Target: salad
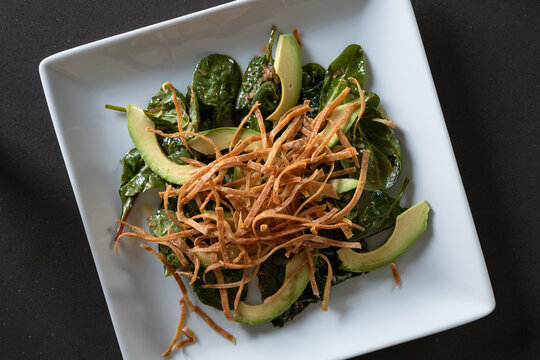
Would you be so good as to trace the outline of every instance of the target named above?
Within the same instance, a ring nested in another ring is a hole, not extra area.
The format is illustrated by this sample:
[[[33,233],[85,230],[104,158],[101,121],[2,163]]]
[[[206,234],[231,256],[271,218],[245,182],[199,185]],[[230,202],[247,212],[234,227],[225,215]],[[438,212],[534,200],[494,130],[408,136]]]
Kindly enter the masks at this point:
[[[393,130],[396,125],[379,105],[379,96],[363,87],[367,71],[365,53],[358,44],[348,45],[327,68],[315,63],[302,64],[302,44],[296,30],[278,37],[276,27],[272,27],[266,53],[252,58],[244,72],[231,56],[220,54],[207,55],[196,65],[191,83],[184,93],[166,81],[144,109],[136,105],[105,107],[126,112],[128,130],[135,147],[121,160],[122,170],[119,193],[122,205],[116,242],[126,237],[142,240],[141,246],[163,262],[166,276],[172,276],[181,288],[180,317],[177,331],[163,356],[197,341],[195,335],[186,325],[186,315],[191,312],[199,315],[217,332],[233,342],[234,337],[211,320],[188,294],[187,286],[191,286],[200,303],[221,310],[228,320],[251,325],[269,322],[280,327],[297,316],[311,303],[320,303],[323,311],[328,311],[331,287],[366,272],[390,265],[397,285],[400,279],[393,261],[407,250],[426,230],[429,205],[423,201],[409,208],[401,207],[400,201],[409,181],[400,179],[402,165],[400,144]],[[128,216],[139,194],[151,188],[160,188],[161,205],[148,219],[148,232],[139,226],[128,222]],[[247,285],[257,278],[262,304],[246,304]],[[392,233],[382,246],[370,249],[370,237],[392,228]],[[394,197],[386,191],[397,185],[399,189]]]

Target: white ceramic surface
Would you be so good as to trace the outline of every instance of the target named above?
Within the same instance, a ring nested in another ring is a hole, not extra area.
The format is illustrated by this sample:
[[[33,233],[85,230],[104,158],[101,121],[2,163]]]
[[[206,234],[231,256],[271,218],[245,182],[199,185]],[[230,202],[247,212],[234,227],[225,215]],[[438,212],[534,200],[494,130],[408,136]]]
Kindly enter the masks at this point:
[[[397,262],[403,282],[401,287],[395,288],[389,269],[382,269],[349,281],[332,289],[329,312],[322,312],[319,305],[313,305],[282,329],[266,325],[251,327],[227,322],[219,312],[206,308],[211,317],[237,337],[236,346],[215,334],[196,316],[189,316],[188,323],[198,336],[198,343],[175,356],[185,359],[202,359],[217,356],[221,359],[336,359],[350,357],[437,332],[480,318],[493,310],[495,303],[483,257],[411,6],[407,0],[348,0],[338,1],[276,0],[272,1],[238,1],[79,47],[49,57],[40,64],[40,72],[51,115],[72,184],[123,356],[127,359],[158,359],[174,333],[179,313],[178,303],[179,291],[173,279],[163,277],[162,265],[139,248],[136,241],[125,240],[120,247],[120,257],[114,254],[111,240],[120,207],[117,191],[120,174],[119,159],[132,147],[123,116],[103,108],[105,103],[121,105],[129,103],[144,105],[164,81],[170,81],[182,90],[190,83],[194,66],[201,57],[213,52],[230,54],[245,68],[249,60],[266,41],[271,24],[275,24],[283,33],[298,26],[305,46],[303,62],[317,61],[326,67],[349,43],[360,43],[368,55],[370,73],[366,86],[378,93],[389,116],[396,121],[403,150],[404,175],[412,179],[403,202],[408,205],[427,198],[432,208],[427,233]],[[156,193],[142,196],[130,220],[142,224],[156,202]]]

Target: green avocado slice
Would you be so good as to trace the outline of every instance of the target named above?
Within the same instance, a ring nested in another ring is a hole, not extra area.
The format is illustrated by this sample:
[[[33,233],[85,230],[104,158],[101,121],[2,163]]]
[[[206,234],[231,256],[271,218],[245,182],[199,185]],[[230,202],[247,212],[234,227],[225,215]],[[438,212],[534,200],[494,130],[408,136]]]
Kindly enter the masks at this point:
[[[157,174],[168,182],[179,185],[185,184],[189,179],[192,172],[199,168],[190,165],[179,165],[167,158],[163,152],[159,144],[155,133],[146,130],[149,128],[155,130],[155,123],[146,116],[141,108],[136,105],[127,105],[126,109],[128,130],[131,138],[134,144],[137,148],[146,164]],[[222,127],[201,132],[201,134],[206,136],[215,142],[220,150],[227,150],[237,128],[233,127]],[[211,155],[215,153],[214,148],[206,141],[197,137],[190,140],[189,145],[194,149],[206,155]],[[261,134],[256,131],[248,129],[242,129],[239,134],[238,140],[242,140],[252,136],[258,136]],[[246,150],[251,151],[260,147],[260,140],[249,145]]]
[[[358,186],[358,181],[357,179],[349,178],[337,178],[339,179],[334,179],[329,181],[329,183],[333,186],[337,193],[338,194],[344,193],[354,189]]]
[[[195,252],[195,253],[199,260],[201,266],[206,267],[212,265],[212,257],[210,253],[202,252]],[[240,249],[236,247],[235,247],[228,250],[229,256],[232,259],[236,258],[240,253]],[[218,253],[218,258],[219,260],[223,260],[222,255]],[[195,250],[199,247],[195,246],[194,248]]]
[[[302,83],[302,65],[301,50],[297,40],[293,35],[287,34],[285,35],[280,35],[276,47],[276,52],[274,66],[276,73],[279,77],[281,82],[281,99],[275,111],[266,118],[269,120],[278,121],[285,112],[297,104],[300,94]]]
[[[149,128],[155,130],[155,123],[146,116],[141,108],[136,105],[127,105],[126,110],[128,131],[134,144],[140,153],[142,158],[151,170],[167,181],[174,184],[181,185],[185,184],[191,176],[192,172],[197,170],[198,168],[191,165],[180,165],[168,159],[162,150],[159,144],[155,133],[146,130]]]
[[[277,296],[267,303],[256,305],[250,305],[244,302],[240,302],[234,313],[234,320],[237,322],[252,325],[261,324],[270,321],[280,315],[290,307],[298,298],[303,292],[309,282],[309,273],[308,266],[306,263],[302,268],[291,280],[281,292]],[[305,252],[301,252],[286,264],[286,268],[285,279],[288,279],[293,272],[303,263],[306,258]]]
[[[385,244],[375,250],[364,253],[357,253],[351,249],[343,248],[337,252],[342,264],[340,268],[347,271],[354,272],[362,272],[371,271],[380,268],[389,264],[405,252],[426,230],[428,215],[430,207],[425,200],[408,209],[397,217],[395,227],[390,237]]]
[[[343,117],[349,109],[353,104],[357,103],[357,101],[353,101],[336,107],[332,113],[330,118],[333,122],[338,123]],[[347,133],[357,118],[361,109],[358,105],[351,113],[348,120],[342,125],[341,129],[343,133]],[[328,124],[322,131],[320,135],[322,139],[326,138],[330,132],[332,127]],[[328,147],[331,148],[339,141],[338,135],[334,135],[328,143]]]
[[[205,136],[214,141],[220,150],[224,150],[228,149],[232,138],[237,129],[236,127],[221,127],[200,132],[200,134]],[[206,141],[198,137],[196,137],[189,141],[189,146],[205,155],[214,155],[216,150]],[[237,137],[236,142],[249,138],[251,136],[260,136],[260,133],[254,130],[248,129],[242,129]],[[249,145],[246,149],[248,152],[261,147],[260,140]]]

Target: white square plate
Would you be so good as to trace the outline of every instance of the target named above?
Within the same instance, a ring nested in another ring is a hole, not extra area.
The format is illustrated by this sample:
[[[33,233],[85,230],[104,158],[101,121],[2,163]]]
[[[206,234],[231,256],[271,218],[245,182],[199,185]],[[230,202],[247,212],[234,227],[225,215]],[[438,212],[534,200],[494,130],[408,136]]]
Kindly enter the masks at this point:
[[[298,26],[305,46],[303,62],[315,61],[326,67],[349,43],[358,43],[365,49],[369,62],[368,88],[378,93],[387,112],[397,123],[403,152],[404,174],[412,180],[402,203],[409,205],[426,198],[432,207],[427,233],[397,262],[404,284],[395,288],[389,269],[382,269],[332,288],[329,312],[322,312],[319,305],[313,305],[280,330],[268,324],[254,327],[227,322],[220,312],[205,307],[211,317],[237,337],[236,347],[216,334],[195,316],[188,316],[188,324],[198,336],[198,343],[185,349],[177,358],[196,359],[212,358],[219,354],[219,359],[334,359],[350,357],[437,332],[472,321],[490,313],[495,305],[488,275],[412,9],[409,1],[381,0],[346,0],[340,1],[277,0],[273,1],[238,1],[113,37],[53,55],[40,63],[40,72],[51,115],[75,194],[123,356],[127,359],[158,359],[175,332],[179,311],[177,300],[180,292],[173,280],[163,276],[162,265],[139,248],[136,241],[123,240],[119,258],[114,253],[111,241],[114,223],[121,209],[117,191],[120,175],[119,159],[132,147],[123,116],[103,108],[106,103],[121,105],[131,103],[145,105],[163,82],[170,81],[182,90],[191,82],[192,72],[198,60],[210,53],[224,53],[232,56],[244,67],[266,41],[271,25],[275,24],[284,33]],[[144,225],[156,193],[139,199],[138,209],[129,219]]]

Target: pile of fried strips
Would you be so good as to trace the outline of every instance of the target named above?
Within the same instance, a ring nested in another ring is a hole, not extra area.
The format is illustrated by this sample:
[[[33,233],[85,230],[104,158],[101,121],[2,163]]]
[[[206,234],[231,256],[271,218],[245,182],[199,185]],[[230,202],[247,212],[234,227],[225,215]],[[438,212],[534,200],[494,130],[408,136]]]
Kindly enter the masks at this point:
[[[125,223],[133,231],[122,233],[118,238],[127,236],[167,246],[184,266],[192,264],[193,272],[178,272],[157,252],[144,244],[140,245],[162,261],[176,280],[182,292],[180,320],[176,335],[163,356],[169,355],[174,347],[178,349],[195,341],[194,333],[184,325],[186,308],[200,315],[214,330],[234,343],[234,337],[216,324],[190,301],[181,276],[188,277],[190,285],[202,276],[205,288],[218,289],[225,317],[233,321],[227,289],[237,289],[233,304],[235,310],[238,306],[244,287],[257,276],[260,265],[279,249],[285,249],[285,262],[301,252],[306,252],[305,261],[285,280],[280,290],[263,301],[271,301],[307,263],[309,270],[311,287],[314,294],[320,295],[315,278],[315,262],[318,256],[328,263],[328,272],[324,291],[322,309],[327,311],[332,275],[332,268],[327,258],[317,250],[329,247],[360,249],[361,243],[340,241],[319,235],[321,229],[340,229],[348,239],[355,229],[364,229],[345,217],[359,200],[365,184],[370,151],[364,150],[359,161],[358,154],[341,129],[357,106],[361,106],[356,122],[363,115],[365,104],[362,91],[357,83],[360,97],[336,123],[329,116],[351,90],[347,87],[336,99],[326,105],[314,119],[309,117],[310,106],[308,101],[292,108],[283,115],[270,132],[265,131],[264,120],[257,102],[240,124],[225,155],[212,140],[198,133],[184,132],[166,134],[156,130],[146,129],[167,137],[197,136],[208,142],[215,150],[215,160],[208,164],[186,158],[182,160],[197,167],[187,183],[179,187],[168,185],[160,195],[169,218],[183,230],[176,232],[170,230],[166,236],[154,237],[138,227]],[[328,180],[357,172],[360,167],[358,185],[349,203],[340,210],[324,198],[337,198],[337,193]],[[240,140],[240,131],[253,113],[257,117],[261,135]],[[225,283],[221,268],[243,269],[242,280],[231,283]],[[194,199],[200,211],[199,215],[188,217],[183,212],[184,206]],[[336,160],[353,159],[354,167],[333,171]],[[227,170],[238,167],[242,175],[229,182],[224,182]],[[212,270],[218,281],[214,284],[206,283],[205,275]],[[176,212],[168,210],[168,203],[172,197],[177,197]],[[329,149],[328,143],[335,134],[341,142]],[[201,266],[201,257],[209,258],[208,267]],[[213,211],[205,210],[210,202],[214,202]],[[182,333],[188,338],[179,342]]]

